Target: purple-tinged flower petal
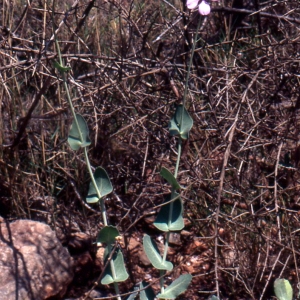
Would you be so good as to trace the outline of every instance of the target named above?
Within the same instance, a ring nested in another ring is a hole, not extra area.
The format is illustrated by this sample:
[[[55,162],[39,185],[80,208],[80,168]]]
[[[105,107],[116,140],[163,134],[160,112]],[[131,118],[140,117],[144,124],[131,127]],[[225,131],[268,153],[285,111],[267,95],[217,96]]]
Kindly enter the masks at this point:
[[[211,11],[210,5],[209,5],[205,0],[201,2],[198,8],[199,9],[199,13],[202,15],[209,15]]]
[[[186,5],[187,3],[187,8],[190,9],[195,9],[197,7],[199,0],[187,0],[187,1]]]

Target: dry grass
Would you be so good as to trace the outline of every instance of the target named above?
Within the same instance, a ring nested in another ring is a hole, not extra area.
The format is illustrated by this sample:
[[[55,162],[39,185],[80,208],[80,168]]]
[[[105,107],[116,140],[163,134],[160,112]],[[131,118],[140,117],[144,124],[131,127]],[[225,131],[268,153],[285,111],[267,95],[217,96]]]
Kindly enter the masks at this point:
[[[161,165],[173,169],[176,156],[176,141],[169,136],[167,126],[175,105],[182,100],[189,56],[199,15],[188,12],[181,1],[70,1],[57,5],[53,16],[51,3],[47,2],[4,1],[2,5],[2,23],[0,39],[0,210],[2,215],[11,218],[29,218],[43,220],[62,230],[67,237],[70,232],[81,230],[95,235],[101,221],[99,214],[87,208],[82,204],[89,180],[82,155],[72,152],[65,143],[71,116],[59,76],[53,65],[56,55],[53,39],[53,26],[55,27],[66,64],[72,67],[68,80],[75,109],[88,120],[93,144],[89,151],[93,166],[103,166],[108,171],[115,189],[114,195],[107,200],[110,222],[129,232],[139,229],[138,224],[153,207],[161,203],[163,194],[169,191],[158,175]],[[212,250],[210,256],[211,270],[197,270],[188,299],[207,299],[205,292],[219,290],[222,299],[270,299],[270,283],[278,276],[290,279],[296,292],[299,279],[297,262],[299,258],[299,160],[300,56],[300,5],[298,1],[289,0],[281,2],[271,0],[266,2],[252,1],[259,4],[260,13],[249,15],[249,11],[257,11],[255,4],[232,8],[232,1],[225,1],[214,9],[212,15],[203,21],[194,59],[189,83],[188,108],[195,122],[189,140],[185,147],[179,178],[184,187],[185,211],[193,226],[187,229],[192,232],[195,239],[202,239]],[[212,274],[203,279],[205,272]]]

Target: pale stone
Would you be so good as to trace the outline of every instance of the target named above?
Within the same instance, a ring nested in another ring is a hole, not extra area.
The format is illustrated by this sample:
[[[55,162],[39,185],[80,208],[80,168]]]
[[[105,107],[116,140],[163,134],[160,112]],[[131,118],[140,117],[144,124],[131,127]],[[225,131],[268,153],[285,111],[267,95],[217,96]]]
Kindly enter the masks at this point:
[[[44,300],[57,295],[62,296],[66,291],[69,284],[73,278],[73,270],[72,259],[67,251],[61,244],[54,233],[48,225],[38,222],[27,220],[20,220],[10,223],[0,220],[0,300],[11,300],[15,299],[22,300]]]

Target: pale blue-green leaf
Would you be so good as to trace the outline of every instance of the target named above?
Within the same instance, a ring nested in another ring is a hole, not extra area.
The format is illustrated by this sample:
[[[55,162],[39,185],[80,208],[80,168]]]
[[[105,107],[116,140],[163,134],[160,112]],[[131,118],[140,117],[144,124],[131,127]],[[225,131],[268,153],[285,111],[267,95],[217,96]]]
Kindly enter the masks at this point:
[[[116,240],[116,236],[117,237],[120,235],[118,230],[116,227],[109,225],[110,226],[106,226],[99,231],[97,238],[97,243],[114,244]]]
[[[184,227],[184,222],[182,214],[183,214],[183,207],[181,199],[179,198],[173,201],[162,206],[160,210],[154,223],[154,226],[158,229],[165,232],[172,231],[179,231],[183,229]],[[166,197],[164,202],[169,202],[170,200],[175,198],[179,196],[179,194],[175,192],[174,191],[173,195],[169,195]]]
[[[143,289],[147,286],[148,286],[148,283],[144,281],[143,280],[140,284],[140,289],[142,289],[144,290],[141,290],[140,295],[140,300],[154,300],[156,296],[155,295],[155,294],[151,286],[148,287],[149,288]]]
[[[170,120],[169,125],[169,132],[171,136],[179,136],[180,134],[179,128],[178,125],[180,124],[177,124],[174,118],[174,117]]]
[[[160,254],[156,244],[154,242],[148,235],[145,235],[143,239],[143,244],[144,250],[148,258],[153,266],[157,269],[162,270],[166,270],[170,271],[173,269],[173,265],[171,262],[167,261],[163,262]]]
[[[139,287],[137,286],[134,287],[134,292],[132,292],[131,296],[130,294],[128,298],[125,299],[127,300],[132,300],[136,299],[137,296],[139,292],[138,293]]]
[[[179,136],[183,139],[187,139],[189,137],[189,133],[193,125],[193,120],[186,109],[183,105],[177,105],[175,113],[169,123],[169,131],[172,136],[177,135],[181,135]]]
[[[94,174],[95,181],[100,195],[98,195],[96,188],[94,185],[92,179],[89,186],[89,188],[88,195],[86,199],[87,203],[94,203],[98,202],[101,198],[107,195],[112,192],[113,188],[110,180],[107,173],[106,173],[105,169],[101,168],[102,167],[97,167]]]
[[[178,278],[169,286],[164,290],[164,293],[160,294],[157,295],[157,298],[162,299],[174,299],[186,291],[192,279],[192,275],[188,274],[184,274],[186,275],[182,275]]]
[[[82,147],[86,147],[90,145],[91,143],[89,136],[89,130],[87,124],[85,120],[80,114],[76,114],[76,117],[79,128],[77,126],[75,119],[73,120],[69,133],[68,138],[68,142],[71,148],[76,151],[77,150]],[[81,138],[80,135],[80,131],[81,133]],[[82,141],[81,139],[82,136]]]
[[[160,174],[164,179],[168,181],[168,183],[174,188],[172,189],[179,190],[180,188],[180,186],[173,174],[167,169],[163,167],[161,170]]]
[[[293,291],[291,285],[288,280],[284,279],[276,279],[274,283],[274,290],[276,297],[280,300],[292,300],[293,296]]]
[[[136,299],[136,298],[138,294],[138,292],[134,292],[125,300],[132,300]]]
[[[116,249],[115,253],[113,255],[112,260],[108,264],[104,272],[104,276],[100,282],[104,285],[110,284],[116,282],[122,282],[126,280],[127,280],[128,276],[129,276],[127,272],[125,267],[123,255],[120,249]],[[111,269],[111,262],[112,262],[114,266],[116,276],[114,279],[113,277]],[[104,263],[105,264],[109,256],[109,254],[106,250],[106,253]]]
[[[213,295],[208,299],[211,300],[220,300],[217,296]]]

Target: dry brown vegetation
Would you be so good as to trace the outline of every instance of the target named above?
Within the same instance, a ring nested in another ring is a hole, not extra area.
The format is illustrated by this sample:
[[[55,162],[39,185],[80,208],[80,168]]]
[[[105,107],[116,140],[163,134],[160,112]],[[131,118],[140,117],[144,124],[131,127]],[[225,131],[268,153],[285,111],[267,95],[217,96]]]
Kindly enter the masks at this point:
[[[55,28],[65,63],[72,68],[68,80],[75,110],[87,119],[93,143],[89,152],[92,165],[105,167],[114,186],[114,193],[107,201],[110,223],[116,225],[129,236],[151,229],[144,220],[162,200],[169,187],[158,175],[162,166],[174,169],[176,156],[176,139],[169,136],[168,125],[176,104],[181,102],[190,55],[199,15],[186,9],[184,1],[175,0],[147,1],[130,0],[62,1],[53,8],[51,1],[16,1],[1,1],[0,63],[0,215],[11,219],[26,218],[44,221],[52,225],[66,244],[72,233],[81,231],[89,233],[94,239],[102,223],[98,207],[87,208],[84,202],[89,180],[82,154],[73,152],[66,142],[71,116],[59,73],[53,66],[57,56],[53,38]],[[276,1],[225,1],[214,3],[212,14],[204,19],[200,31],[190,77],[187,108],[194,120],[194,125],[184,151],[178,179],[185,188],[182,194],[185,203],[186,231],[193,234],[185,238],[181,249],[185,254],[183,261],[195,256],[202,258],[202,263],[192,270],[194,277],[190,290],[179,299],[206,299],[219,290],[221,299],[271,299],[273,280],[278,277],[289,279],[298,295],[300,244],[299,196],[300,180],[299,172],[300,152],[299,135],[300,81],[300,4],[298,0]],[[142,274],[132,274],[129,286],[134,285]],[[191,251],[190,244],[200,247]],[[89,289],[89,282],[83,282],[84,286]]]

